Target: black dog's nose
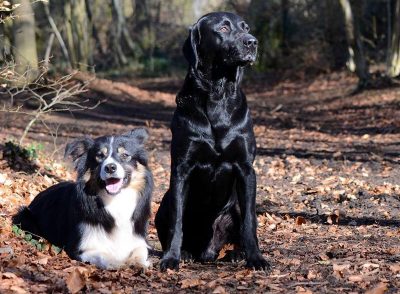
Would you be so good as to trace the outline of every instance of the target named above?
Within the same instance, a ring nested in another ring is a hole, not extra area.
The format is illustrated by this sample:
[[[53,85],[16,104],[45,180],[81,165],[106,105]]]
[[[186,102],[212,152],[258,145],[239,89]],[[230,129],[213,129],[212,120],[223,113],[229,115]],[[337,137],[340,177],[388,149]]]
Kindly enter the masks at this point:
[[[105,167],[105,172],[111,174],[115,172],[117,168],[116,164],[114,163],[109,163],[111,164],[107,164]]]
[[[258,43],[257,39],[252,36],[249,37],[244,39],[243,41],[245,46],[248,47],[255,47],[259,44]]]

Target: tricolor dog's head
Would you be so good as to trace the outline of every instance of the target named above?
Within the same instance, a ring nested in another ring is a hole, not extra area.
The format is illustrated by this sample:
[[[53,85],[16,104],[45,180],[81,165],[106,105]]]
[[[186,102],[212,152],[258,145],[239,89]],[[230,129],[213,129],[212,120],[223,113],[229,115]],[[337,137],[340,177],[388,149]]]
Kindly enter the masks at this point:
[[[138,128],[124,134],[113,136],[105,136],[94,139],[88,138],[84,138],[76,140],[68,144],[65,151],[65,156],[71,156],[74,161],[76,170],[78,174],[78,181],[84,181],[87,189],[92,193],[102,196],[107,195],[111,196],[119,193],[124,188],[133,185],[139,174],[143,174],[144,169],[147,165],[147,156],[145,151],[143,145],[148,135],[146,130],[142,128]]]

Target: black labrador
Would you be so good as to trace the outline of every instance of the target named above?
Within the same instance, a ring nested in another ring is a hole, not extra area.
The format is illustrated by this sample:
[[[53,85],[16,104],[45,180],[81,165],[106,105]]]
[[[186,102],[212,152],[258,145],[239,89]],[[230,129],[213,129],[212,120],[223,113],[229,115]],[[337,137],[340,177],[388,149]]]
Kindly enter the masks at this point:
[[[257,153],[252,121],[245,97],[240,87],[244,67],[254,62],[257,54],[257,39],[249,33],[249,27],[243,19],[235,14],[223,12],[215,12],[203,16],[192,27],[183,48],[183,52],[190,66],[182,88],[176,98],[177,107],[172,120],[171,167],[170,186],[162,201],[155,220],[157,231],[164,253],[160,266],[161,270],[178,269],[182,251],[190,254],[193,258],[205,261],[214,261],[225,243],[237,244],[244,252],[248,268],[264,269],[270,266],[260,252],[256,231],[257,222],[255,210],[256,190],[256,176],[252,164]]]

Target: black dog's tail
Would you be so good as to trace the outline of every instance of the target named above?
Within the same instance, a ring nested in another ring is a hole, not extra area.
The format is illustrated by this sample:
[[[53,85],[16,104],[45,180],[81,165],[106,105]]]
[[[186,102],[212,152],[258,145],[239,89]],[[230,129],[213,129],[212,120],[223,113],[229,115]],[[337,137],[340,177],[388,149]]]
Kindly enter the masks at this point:
[[[40,235],[40,232],[36,223],[36,221],[34,217],[28,207],[24,206],[22,206],[21,208],[20,206],[18,213],[12,217],[12,223],[15,225],[20,226],[21,229],[36,235]]]

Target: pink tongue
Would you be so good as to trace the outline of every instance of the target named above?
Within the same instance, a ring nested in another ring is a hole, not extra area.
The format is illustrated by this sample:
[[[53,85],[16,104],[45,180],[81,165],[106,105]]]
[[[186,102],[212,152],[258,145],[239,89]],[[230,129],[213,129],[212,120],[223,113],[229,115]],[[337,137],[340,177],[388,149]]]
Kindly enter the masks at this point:
[[[106,182],[106,190],[110,193],[117,193],[120,189],[122,187],[122,183],[123,183],[122,179],[119,179],[114,178],[110,179],[107,179]]]

